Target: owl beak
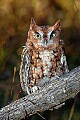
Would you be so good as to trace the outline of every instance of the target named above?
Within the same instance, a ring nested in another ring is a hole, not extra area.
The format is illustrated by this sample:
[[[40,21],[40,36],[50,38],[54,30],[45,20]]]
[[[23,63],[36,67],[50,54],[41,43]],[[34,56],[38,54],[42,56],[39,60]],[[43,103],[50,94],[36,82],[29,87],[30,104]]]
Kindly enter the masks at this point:
[[[48,42],[47,39],[44,39],[44,43],[46,46]]]

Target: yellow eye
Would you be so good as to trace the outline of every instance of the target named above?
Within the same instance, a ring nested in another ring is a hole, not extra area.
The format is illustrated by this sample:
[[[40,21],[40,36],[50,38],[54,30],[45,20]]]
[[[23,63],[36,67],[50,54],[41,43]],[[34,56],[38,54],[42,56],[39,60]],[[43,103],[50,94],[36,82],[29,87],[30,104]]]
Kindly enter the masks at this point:
[[[56,37],[56,32],[54,31],[53,30],[50,36],[50,38],[52,38]]]
[[[57,35],[54,33],[53,32],[52,37],[55,37]]]
[[[34,39],[35,38],[41,39],[39,38],[41,37],[39,33],[35,33],[34,35]]]

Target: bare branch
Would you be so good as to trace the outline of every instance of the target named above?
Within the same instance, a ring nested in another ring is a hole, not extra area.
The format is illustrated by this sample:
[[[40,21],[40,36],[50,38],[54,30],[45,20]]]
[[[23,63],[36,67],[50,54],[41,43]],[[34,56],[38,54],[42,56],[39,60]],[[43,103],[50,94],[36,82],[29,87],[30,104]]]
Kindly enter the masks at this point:
[[[29,116],[39,112],[42,112],[49,109],[57,106],[63,103],[68,99],[72,97],[74,98],[76,95],[76,94],[80,92],[80,67],[78,67],[74,69],[70,72],[64,75],[59,78],[46,78],[41,81],[43,82],[38,84],[42,86],[42,89],[40,90],[36,93],[34,93],[30,95],[28,95],[18,100],[17,100],[10,104],[4,107],[0,110],[0,120],[6,120],[4,119],[9,120],[7,119],[14,120],[18,120],[24,118],[25,118],[26,115]],[[45,86],[44,84],[45,82]]]

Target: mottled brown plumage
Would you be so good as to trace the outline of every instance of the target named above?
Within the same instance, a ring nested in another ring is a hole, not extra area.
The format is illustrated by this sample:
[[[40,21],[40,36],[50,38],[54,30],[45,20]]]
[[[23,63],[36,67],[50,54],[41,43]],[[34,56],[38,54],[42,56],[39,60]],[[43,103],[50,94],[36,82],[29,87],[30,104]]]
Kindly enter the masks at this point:
[[[66,72],[68,72],[68,68],[66,58],[64,51],[64,44],[63,40],[60,39],[61,28],[60,24],[60,20],[55,23],[55,25],[48,27],[50,26],[37,26],[33,18],[31,21],[30,28],[28,34],[28,38],[26,42],[26,45],[23,50],[22,55],[22,59],[20,69],[20,76],[21,86],[23,90],[29,94],[38,90],[39,86],[36,86],[38,82],[39,81],[43,78],[47,76],[48,77],[60,76]]]

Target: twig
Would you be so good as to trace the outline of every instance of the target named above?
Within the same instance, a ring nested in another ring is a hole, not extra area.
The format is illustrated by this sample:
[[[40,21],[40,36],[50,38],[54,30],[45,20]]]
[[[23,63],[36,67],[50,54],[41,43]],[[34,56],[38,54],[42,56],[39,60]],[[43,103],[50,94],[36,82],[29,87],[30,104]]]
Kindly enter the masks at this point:
[[[73,103],[70,113],[69,118],[68,120],[72,120],[72,118],[74,111],[77,99],[77,96],[76,96]]]
[[[76,8],[76,12],[78,12],[79,11],[75,2],[75,0],[73,0],[75,8]]]

